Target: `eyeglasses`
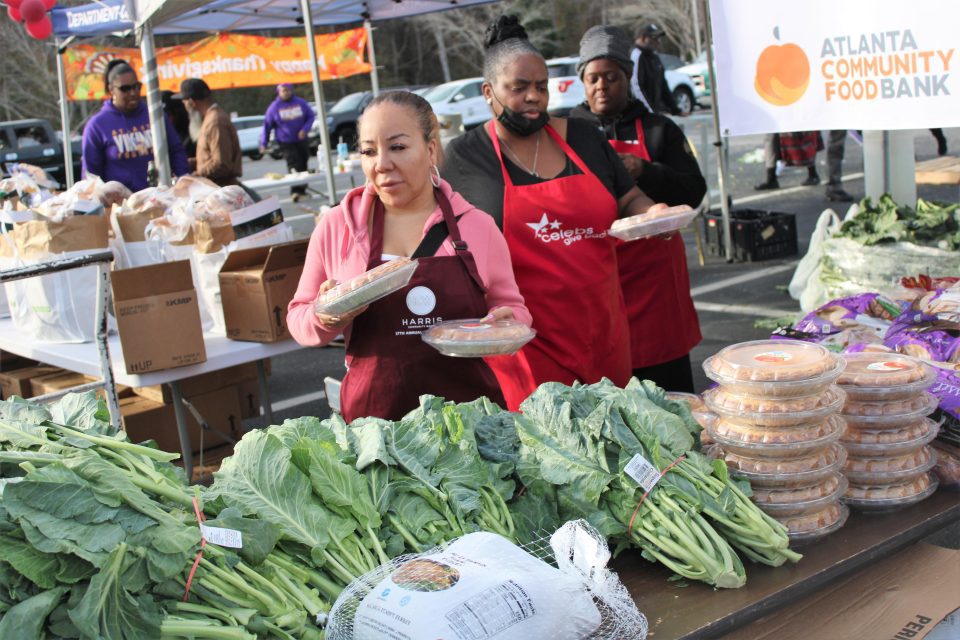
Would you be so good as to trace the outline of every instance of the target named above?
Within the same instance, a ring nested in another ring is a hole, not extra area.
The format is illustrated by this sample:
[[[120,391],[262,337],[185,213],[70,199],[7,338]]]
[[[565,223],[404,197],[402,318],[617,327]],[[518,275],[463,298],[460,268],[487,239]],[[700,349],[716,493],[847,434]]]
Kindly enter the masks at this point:
[[[139,92],[143,83],[137,82],[132,84],[126,85],[114,86],[115,89],[122,93],[128,93],[132,91]]]

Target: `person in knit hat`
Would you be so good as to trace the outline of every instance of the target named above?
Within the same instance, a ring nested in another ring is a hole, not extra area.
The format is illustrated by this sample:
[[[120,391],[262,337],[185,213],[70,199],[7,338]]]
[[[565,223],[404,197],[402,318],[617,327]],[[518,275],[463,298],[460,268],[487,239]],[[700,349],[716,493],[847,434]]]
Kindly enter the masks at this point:
[[[659,113],[669,113],[673,115],[680,115],[680,110],[677,105],[665,77],[665,69],[657,51],[661,39],[666,32],[656,24],[645,24],[639,29],[630,55],[635,71],[631,76],[631,84],[634,96],[643,101],[650,110]]]
[[[289,83],[282,83],[277,86],[277,96],[267,109],[260,138],[260,152],[265,153],[272,131],[285,158],[289,172],[302,172],[307,170],[310,153],[307,138],[316,117],[315,112],[305,100],[295,95],[293,85]],[[295,202],[306,196],[306,185],[291,187],[291,193]]]
[[[653,113],[630,93],[630,83],[633,67],[630,57],[631,40],[624,31],[614,26],[602,25],[590,28],[581,39],[578,72],[584,84],[587,100],[573,109],[570,118],[589,122],[599,130],[617,153],[639,189],[655,200],[672,206],[684,204],[697,207],[705,194],[706,184],[682,130],[668,117]],[[702,339],[691,296],[684,241],[679,233],[668,237],[650,238],[617,245],[617,259],[621,286],[625,299],[630,336],[632,373],[640,379],[650,379],[666,390],[692,392],[694,388],[689,353]]]

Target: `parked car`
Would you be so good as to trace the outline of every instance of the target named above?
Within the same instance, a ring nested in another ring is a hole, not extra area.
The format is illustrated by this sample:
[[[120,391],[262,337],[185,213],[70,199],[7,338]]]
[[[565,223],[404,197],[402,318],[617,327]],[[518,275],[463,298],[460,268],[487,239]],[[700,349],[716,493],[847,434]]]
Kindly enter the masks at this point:
[[[688,74],[691,78],[697,90],[695,97],[698,104],[707,105],[711,103],[710,79],[706,56],[706,51],[704,51],[691,63],[676,70]]]
[[[491,119],[491,111],[484,98],[481,89],[484,78],[476,77],[452,81],[437,86],[424,93],[423,97],[430,103],[437,116],[446,116],[456,114],[461,115],[464,128],[468,129],[479,125]]]
[[[260,151],[260,135],[262,131],[264,120],[264,116],[243,116],[232,119],[232,121],[237,131],[240,143],[242,154],[254,160],[259,160],[263,155]]]
[[[62,143],[59,135],[46,119],[24,119],[22,120],[0,122],[0,170],[6,172],[8,164],[23,162],[37,166],[43,169],[55,180],[64,185],[66,179]],[[75,179],[80,180],[82,156],[80,139],[71,141],[74,175]]]
[[[548,110],[551,114],[563,116],[568,114],[574,107],[586,100],[584,85],[576,72],[576,65],[579,58],[574,56],[547,60],[549,78],[548,87],[550,95]],[[682,115],[688,115],[695,106],[696,88],[692,80],[687,74],[674,70],[665,70],[665,78]]]

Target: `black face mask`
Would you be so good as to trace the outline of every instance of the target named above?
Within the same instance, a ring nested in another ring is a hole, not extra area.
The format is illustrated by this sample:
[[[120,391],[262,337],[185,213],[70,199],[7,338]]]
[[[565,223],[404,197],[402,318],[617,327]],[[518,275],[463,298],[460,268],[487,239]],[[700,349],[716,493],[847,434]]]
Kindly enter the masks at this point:
[[[497,119],[508,131],[522,137],[526,137],[538,132],[549,122],[550,116],[546,111],[541,112],[538,118],[534,120],[529,119],[520,113],[514,111],[502,103],[494,93],[494,97],[501,106],[503,110]]]

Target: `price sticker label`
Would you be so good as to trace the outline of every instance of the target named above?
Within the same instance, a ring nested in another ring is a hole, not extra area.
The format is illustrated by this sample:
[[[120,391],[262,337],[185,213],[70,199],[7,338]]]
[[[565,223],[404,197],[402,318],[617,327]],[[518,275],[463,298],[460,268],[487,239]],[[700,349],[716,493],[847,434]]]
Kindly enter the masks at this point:
[[[209,542],[224,547],[242,549],[242,533],[237,530],[209,526],[201,524],[201,532],[204,538]]]
[[[660,472],[648,461],[641,454],[635,454],[625,467],[624,472],[633,479],[647,492],[651,491],[661,478]]]

